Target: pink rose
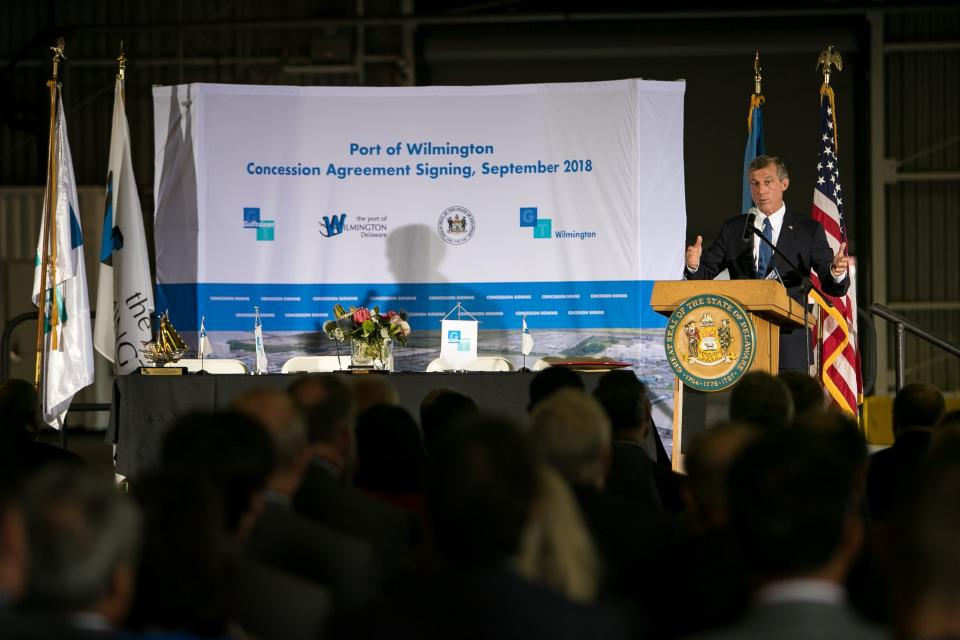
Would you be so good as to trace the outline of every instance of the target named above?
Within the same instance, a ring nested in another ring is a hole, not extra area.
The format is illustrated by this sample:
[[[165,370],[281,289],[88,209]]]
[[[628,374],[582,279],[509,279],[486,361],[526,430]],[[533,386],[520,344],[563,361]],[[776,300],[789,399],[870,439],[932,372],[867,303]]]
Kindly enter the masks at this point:
[[[356,309],[353,314],[353,319],[355,323],[360,324],[371,318],[371,312],[366,308],[361,307]]]
[[[398,316],[397,312],[391,310],[386,313],[384,317],[388,322],[393,320],[393,318]]]

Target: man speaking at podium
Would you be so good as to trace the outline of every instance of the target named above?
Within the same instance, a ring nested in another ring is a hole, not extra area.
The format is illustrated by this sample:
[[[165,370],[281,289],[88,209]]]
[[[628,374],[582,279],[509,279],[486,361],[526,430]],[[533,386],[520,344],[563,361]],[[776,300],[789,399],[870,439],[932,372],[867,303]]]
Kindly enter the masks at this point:
[[[835,255],[830,248],[822,225],[808,216],[800,216],[787,209],[782,196],[789,185],[789,177],[784,163],[776,156],[761,155],[756,157],[747,168],[752,197],[759,211],[756,216],[739,215],[724,221],[716,240],[704,251],[702,247],[702,236],[697,236],[696,243],[686,249],[685,277],[692,280],[711,279],[727,268],[731,279],[780,279],[787,289],[789,296],[804,305],[803,279],[809,276],[811,269],[817,273],[823,292],[835,296],[843,296],[849,287],[848,266],[844,242]],[[780,371],[794,370],[807,371],[807,360],[803,329],[780,329]],[[746,226],[751,221],[796,267],[790,265]]]

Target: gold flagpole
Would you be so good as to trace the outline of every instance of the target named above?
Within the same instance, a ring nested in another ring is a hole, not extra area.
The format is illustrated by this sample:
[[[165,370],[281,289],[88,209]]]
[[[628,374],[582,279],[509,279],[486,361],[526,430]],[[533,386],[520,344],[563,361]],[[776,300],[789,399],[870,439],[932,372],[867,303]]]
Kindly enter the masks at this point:
[[[121,97],[124,103],[124,109],[125,107],[125,68],[127,59],[125,53],[125,49],[122,40],[120,46],[120,52],[116,60],[118,65],[118,68],[116,78],[121,87]]]
[[[56,124],[59,84],[58,77],[59,63],[64,57],[65,42],[62,36],[51,49],[53,53],[52,61],[53,67],[52,78],[47,82],[50,92],[50,132],[48,150],[46,207],[42,215],[42,228],[44,232],[40,262],[41,275],[39,293],[36,344],[35,385],[40,392],[44,358],[44,340],[46,320],[46,292],[48,280],[47,272],[51,264],[51,244],[53,245],[52,266],[53,272],[51,276],[55,287],[56,279],[56,253],[55,216],[57,192],[56,137]],[[52,322],[57,319],[56,298],[54,293],[51,297],[51,310]]]

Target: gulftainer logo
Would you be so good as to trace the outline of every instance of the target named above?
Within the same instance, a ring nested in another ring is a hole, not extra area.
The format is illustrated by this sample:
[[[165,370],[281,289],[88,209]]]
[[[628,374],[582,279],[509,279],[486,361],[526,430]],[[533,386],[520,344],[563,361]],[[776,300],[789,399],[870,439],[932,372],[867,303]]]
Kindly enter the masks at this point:
[[[552,237],[559,239],[577,239],[581,240],[597,238],[597,232],[589,230],[569,230],[561,229],[554,231],[552,227],[552,219],[544,218],[539,218],[537,207],[521,207],[519,211],[520,213],[520,227],[531,227],[533,230],[533,239],[548,239]]]
[[[262,220],[260,208],[248,207],[243,208],[243,228],[248,229],[256,229],[256,241],[274,241],[274,220]]]

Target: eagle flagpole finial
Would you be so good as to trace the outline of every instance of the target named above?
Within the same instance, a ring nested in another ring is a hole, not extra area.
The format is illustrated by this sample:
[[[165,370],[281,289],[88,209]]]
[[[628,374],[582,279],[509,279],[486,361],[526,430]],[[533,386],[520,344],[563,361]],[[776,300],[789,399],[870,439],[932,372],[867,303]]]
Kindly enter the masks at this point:
[[[840,53],[836,50],[832,44],[826,50],[820,53],[816,63],[819,70],[821,66],[824,77],[824,84],[829,85],[831,70],[831,66],[835,66],[838,72],[842,70],[842,58]]]

